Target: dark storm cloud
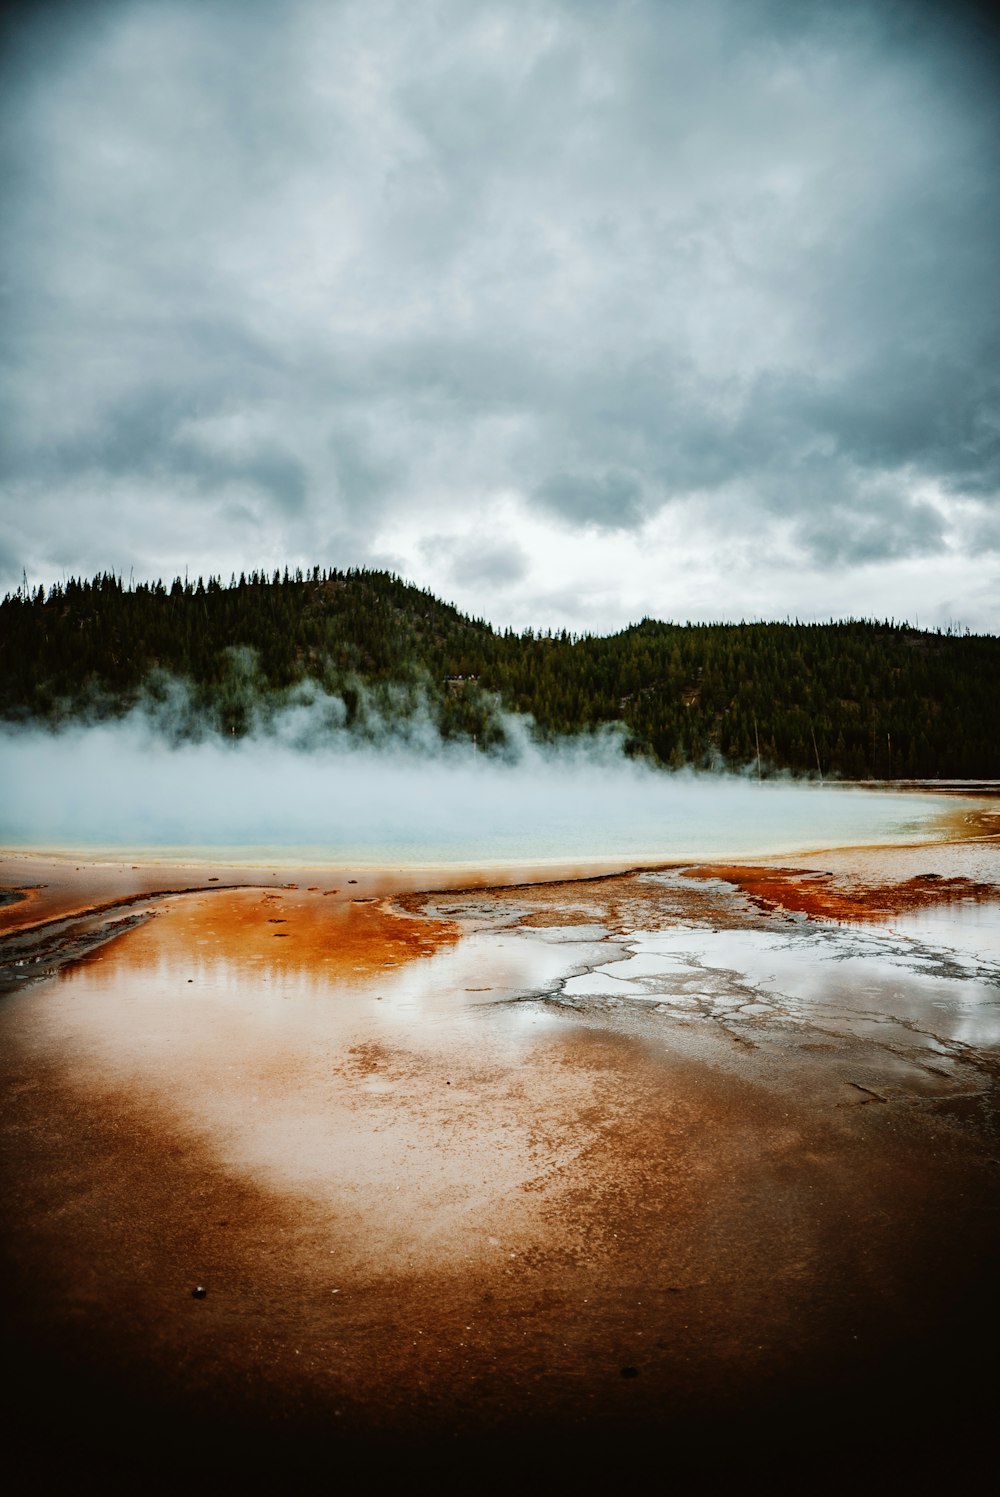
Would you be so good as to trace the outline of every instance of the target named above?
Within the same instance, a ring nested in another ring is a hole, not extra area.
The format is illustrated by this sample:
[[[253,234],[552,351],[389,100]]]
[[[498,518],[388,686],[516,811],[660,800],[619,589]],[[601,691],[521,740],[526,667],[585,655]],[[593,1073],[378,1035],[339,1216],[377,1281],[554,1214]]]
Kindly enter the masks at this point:
[[[189,554],[226,573],[244,542],[311,558],[335,536],[353,560],[397,553],[396,534],[422,526],[446,574],[503,587],[532,574],[524,536],[478,549],[467,532],[502,494],[528,518],[601,537],[643,535],[658,514],[696,503],[725,537],[786,533],[817,565],[841,568],[959,549],[990,529],[1000,490],[1000,224],[997,32],[982,9],[904,3],[784,4],[774,0],[640,0],[626,7],[583,3],[372,3],[82,2],[8,10],[0,71],[4,227],[0,289],[4,582],[38,567],[103,565],[102,531],[155,570],[174,506]],[[974,502],[980,530],[957,517]]]

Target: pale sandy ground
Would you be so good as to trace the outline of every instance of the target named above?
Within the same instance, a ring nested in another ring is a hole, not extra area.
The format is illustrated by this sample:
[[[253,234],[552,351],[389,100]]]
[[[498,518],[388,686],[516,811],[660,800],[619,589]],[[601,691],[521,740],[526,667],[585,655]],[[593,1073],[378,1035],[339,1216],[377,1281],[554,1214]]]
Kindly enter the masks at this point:
[[[237,1480],[385,1486],[420,1475],[438,1487],[491,1488],[545,1479],[557,1490],[596,1490],[648,1478],[659,1486],[716,1472],[800,1492],[933,1472],[949,1480],[972,1473],[993,1450],[1000,1186],[996,1083],[1000,1053],[1000,845],[981,822],[973,840],[725,868],[668,870],[564,883],[419,892],[421,877],[111,866],[7,858],[0,884],[28,896],[0,908],[0,958],[9,979],[0,1009],[8,1345],[18,1393],[8,1404],[19,1490],[69,1490],[83,1468],[107,1487],[208,1489]]]

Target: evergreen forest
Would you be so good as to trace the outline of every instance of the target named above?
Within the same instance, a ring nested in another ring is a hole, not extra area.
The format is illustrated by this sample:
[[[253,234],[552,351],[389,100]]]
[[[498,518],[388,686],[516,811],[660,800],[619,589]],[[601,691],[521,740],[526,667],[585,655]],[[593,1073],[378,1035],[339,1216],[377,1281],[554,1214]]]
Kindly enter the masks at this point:
[[[201,581],[127,585],[113,573],[10,594],[0,604],[0,720],[51,727],[118,718],[139,709],[174,740],[220,733],[235,739],[274,728],[290,710],[306,710],[312,730],[378,740],[430,730],[434,740],[465,740],[487,753],[514,753],[516,714],[540,742],[618,725],[625,753],[669,767],[723,768],[849,779],[1000,778],[1000,638],[926,631],[890,622],[675,624],[648,619],[608,636],[500,631],[384,571],[315,569]]]

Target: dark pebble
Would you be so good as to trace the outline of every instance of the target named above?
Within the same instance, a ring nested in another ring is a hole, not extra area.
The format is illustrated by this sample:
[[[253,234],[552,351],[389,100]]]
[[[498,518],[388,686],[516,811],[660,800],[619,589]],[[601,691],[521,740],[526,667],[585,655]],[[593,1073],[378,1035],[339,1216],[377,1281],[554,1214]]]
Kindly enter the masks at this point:
[[[624,1378],[635,1378],[639,1375],[637,1367],[632,1366],[626,1366],[621,1369],[621,1376]]]
[[[192,1297],[198,1299],[204,1299],[207,1294],[207,1290],[205,1287],[198,1285],[192,1291]]]

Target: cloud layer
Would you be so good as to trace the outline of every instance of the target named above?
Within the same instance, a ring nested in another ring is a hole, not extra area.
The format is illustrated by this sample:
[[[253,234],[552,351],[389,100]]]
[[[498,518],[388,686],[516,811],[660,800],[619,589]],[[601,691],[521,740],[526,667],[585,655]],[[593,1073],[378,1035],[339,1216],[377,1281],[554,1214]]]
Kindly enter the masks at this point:
[[[4,199],[0,586],[111,566],[148,574],[280,564],[388,564],[500,623],[610,627],[649,612],[676,617],[886,612],[1000,628],[1000,296],[996,38],[974,11],[898,3],[783,6],[768,0],[638,0],[633,4],[291,0],[291,4],[125,0],[15,9],[6,36],[2,105]]]

